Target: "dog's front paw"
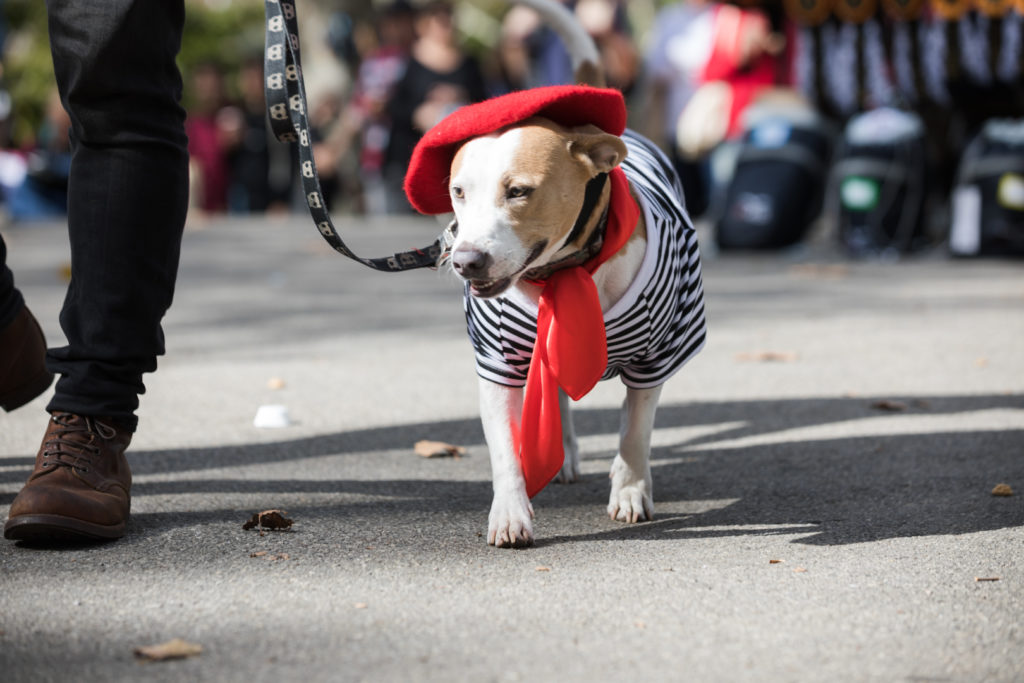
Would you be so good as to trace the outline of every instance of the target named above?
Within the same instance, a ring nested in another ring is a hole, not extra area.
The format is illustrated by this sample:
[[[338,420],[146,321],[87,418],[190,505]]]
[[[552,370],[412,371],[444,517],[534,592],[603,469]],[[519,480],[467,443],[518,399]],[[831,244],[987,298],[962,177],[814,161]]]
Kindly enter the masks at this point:
[[[630,523],[653,520],[652,480],[649,469],[642,473],[636,473],[618,454],[614,459],[609,476],[612,483],[608,509],[608,514],[612,519]]]
[[[533,510],[532,505],[524,492],[520,492],[514,495],[495,495],[489,515],[488,543],[497,547],[525,547],[533,544],[533,531],[532,526]]]

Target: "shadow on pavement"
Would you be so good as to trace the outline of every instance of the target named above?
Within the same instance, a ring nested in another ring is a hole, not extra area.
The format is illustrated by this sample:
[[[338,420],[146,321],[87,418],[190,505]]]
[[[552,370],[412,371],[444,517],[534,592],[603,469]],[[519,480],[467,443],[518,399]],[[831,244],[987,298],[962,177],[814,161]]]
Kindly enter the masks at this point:
[[[656,518],[651,524],[613,525],[601,519],[608,491],[605,474],[588,474],[576,486],[549,485],[534,502],[547,521],[562,530],[537,542],[541,545],[610,540],[658,540],[769,534],[800,534],[797,543],[836,545],[903,537],[959,534],[1024,525],[1024,423],[1013,417],[1007,422],[1020,427],[1002,430],[990,422],[974,427],[977,414],[999,415],[1024,409],[1024,397],[1007,395],[937,397],[909,400],[899,412],[881,412],[871,397],[698,403],[660,407],[657,429],[720,427],[715,431],[695,429],[696,436],[656,440],[652,455]],[[303,505],[305,518],[352,514],[379,521],[393,515],[448,514],[486,518],[490,497],[490,482],[413,478],[403,479],[281,479],[213,478],[139,482],[132,491],[135,498],[162,494],[317,493],[374,497],[369,501]],[[476,419],[361,430],[273,443],[130,453],[135,475],[199,471],[340,455],[372,457],[385,451],[406,450],[424,433],[465,445],[483,444],[482,432]],[[578,434],[614,434],[618,428],[617,410],[576,410]],[[149,513],[134,523],[150,529],[167,522],[201,524],[224,520],[223,512],[183,512]],[[593,509],[595,531],[569,535],[557,519],[571,508]],[[31,466],[30,458],[5,458],[0,483],[23,482]],[[702,512],[657,516],[658,505],[669,509],[702,501],[720,502]],[[991,496],[993,486],[1010,482],[1017,494],[1007,498]],[[583,452],[584,459],[608,459],[613,453]],[[14,493],[0,495],[0,504],[10,504]]]

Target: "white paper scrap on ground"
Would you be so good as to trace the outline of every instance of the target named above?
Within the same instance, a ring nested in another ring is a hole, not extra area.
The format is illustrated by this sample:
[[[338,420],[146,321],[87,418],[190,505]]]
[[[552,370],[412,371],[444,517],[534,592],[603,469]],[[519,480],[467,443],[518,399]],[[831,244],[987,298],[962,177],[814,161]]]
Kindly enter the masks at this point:
[[[287,407],[279,404],[271,404],[269,405],[261,405],[258,409],[252,425],[258,428],[282,428],[290,426],[291,422],[288,413]]]

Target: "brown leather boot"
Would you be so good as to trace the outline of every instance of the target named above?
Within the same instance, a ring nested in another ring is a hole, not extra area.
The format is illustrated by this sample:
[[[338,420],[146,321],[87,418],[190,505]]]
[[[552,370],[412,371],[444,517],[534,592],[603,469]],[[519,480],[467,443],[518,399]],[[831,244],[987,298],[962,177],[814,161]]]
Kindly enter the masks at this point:
[[[45,338],[36,320],[26,306],[5,329],[0,330],[0,407],[9,412],[27,403],[45,391],[50,385],[54,376],[47,371],[44,362],[46,350]]]
[[[35,468],[24,487],[12,503],[4,532],[6,539],[36,542],[97,541],[123,537],[130,509],[131,474],[124,453],[131,440],[131,433],[116,427],[107,420],[68,413],[53,413],[36,459]]]

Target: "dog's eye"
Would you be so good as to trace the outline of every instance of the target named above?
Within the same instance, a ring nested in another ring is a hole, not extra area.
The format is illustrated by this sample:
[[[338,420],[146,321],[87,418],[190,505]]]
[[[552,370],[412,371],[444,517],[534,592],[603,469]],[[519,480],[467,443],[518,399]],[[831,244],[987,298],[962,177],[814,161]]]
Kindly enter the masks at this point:
[[[506,199],[513,199],[528,197],[533,190],[533,188],[521,186],[510,186],[506,192]]]
[[[464,196],[464,189],[460,186],[451,186],[451,192],[454,197],[461,200]]]

